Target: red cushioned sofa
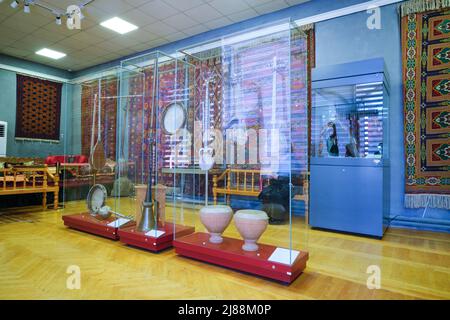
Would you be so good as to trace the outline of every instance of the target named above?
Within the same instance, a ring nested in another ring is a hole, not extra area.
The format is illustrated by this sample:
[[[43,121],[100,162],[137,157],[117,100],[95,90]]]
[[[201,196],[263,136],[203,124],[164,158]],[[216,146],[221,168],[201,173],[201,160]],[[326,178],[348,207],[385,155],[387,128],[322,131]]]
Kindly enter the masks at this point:
[[[51,155],[53,156],[48,156],[45,160],[45,164],[49,165],[66,164],[88,164],[88,157],[83,155]]]
[[[105,184],[111,183],[114,181],[115,169],[114,165],[105,166],[105,168],[96,173],[94,179],[88,157],[83,155],[54,155],[46,157],[45,164],[51,166],[55,166],[58,168],[60,175],[60,187],[64,186],[66,188],[77,187],[91,185],[93,182]]]

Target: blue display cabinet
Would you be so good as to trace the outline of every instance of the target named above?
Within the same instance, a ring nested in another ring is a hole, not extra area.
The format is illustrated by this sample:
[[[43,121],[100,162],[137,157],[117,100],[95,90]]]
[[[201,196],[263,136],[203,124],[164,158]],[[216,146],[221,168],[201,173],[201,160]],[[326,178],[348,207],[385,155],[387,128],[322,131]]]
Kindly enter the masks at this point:
[[[312,107],[310,177],[311,181],[310,199],[310,223],[312,227],[359,234],[381,238],[386,228],[389,214],[389,122],[389,82],[383,58],[313,69],[312,82],[313,103]]]

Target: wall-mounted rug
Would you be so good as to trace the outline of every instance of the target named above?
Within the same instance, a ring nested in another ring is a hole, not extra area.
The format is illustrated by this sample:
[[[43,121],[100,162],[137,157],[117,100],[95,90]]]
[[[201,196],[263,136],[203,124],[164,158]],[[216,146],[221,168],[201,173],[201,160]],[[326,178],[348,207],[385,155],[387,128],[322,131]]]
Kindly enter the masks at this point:
[[[15,137],[20,138],[59,141],[60,136],[60,121],[61,99],[62,84],[46,80],[21,75],[17,74],[17,97],[16,120],[16,126]]]
[[[411,12],[403,9],[402,26],[402,48],[404,95],[406,184],[405,193],[405,206],[409,208],[429,207],[450,209],[450,8],[441,8],[440,10],[421,12]]]

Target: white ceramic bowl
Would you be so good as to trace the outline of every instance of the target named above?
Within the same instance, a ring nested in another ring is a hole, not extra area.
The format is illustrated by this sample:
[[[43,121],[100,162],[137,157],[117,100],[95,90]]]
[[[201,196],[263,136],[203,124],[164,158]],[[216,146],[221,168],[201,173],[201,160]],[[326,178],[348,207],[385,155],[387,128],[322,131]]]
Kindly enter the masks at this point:
[[[234,216],[235,225],[242,238],[244,239],[244,244],[241,248],[245,251],[258,251],[258,246],[256,243],[266,229],[268,224],[268,220],[269,218],[266,212],[258,210],[238,210]]]
[[[200,213],[200,217],[201,221],[208,231],[211,236],[209,240],[212,243],[222,243],[223,239],[221,235],[227,227],[231,221],[233,214],[231,207],[222,205],[214,205],[201,208]]]

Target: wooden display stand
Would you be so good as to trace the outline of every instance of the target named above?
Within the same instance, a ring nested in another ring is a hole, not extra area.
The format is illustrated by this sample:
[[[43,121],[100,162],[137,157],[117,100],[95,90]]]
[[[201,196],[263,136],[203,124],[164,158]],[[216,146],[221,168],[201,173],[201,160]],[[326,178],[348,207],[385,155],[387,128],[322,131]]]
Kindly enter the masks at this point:
[[[142,232],[137,231],[135,226],[126,227],[118,230],[118,234],[121,242],[126,244],[144,249],[155,252],[171,247],[174,238],[182,237],[190,234],[196,231],[194,227],[185,226],[169,223],[166,222],[164,226],[159,226],[157,231],[164,231],[164,234],[158,237],[149,236]]]
[[[118,219],[113,217],[103,220],[98,220],[93,217],[88,213],[82,213],[80,214],[76,214],[63,216],[63,220],[65,225],[71,228],[93,234],[105,237],[114,240],[118,240],[119,236],[118,232],[119,228],[115,227],[108,226],[108,224]],[[124,226],[131,226],[135,225],[135,221],[131,221]]]
[[[210,234],[198,232],[181,238],[174,239],[173,244],[177,254],[191,258],[253,274],[283,282],[288,284],[293,282],[302,272],[306,267],[306,263],[309,257],[308,252],[301,251],[295,260],[291,265],[267,260],[278,247],[263,244],[259,244],[259,250],[255,252],[247,252],[242,250],[243,241],[227,237],[223,237],[223,242],[220,244],[213,244],[208,241]]]

